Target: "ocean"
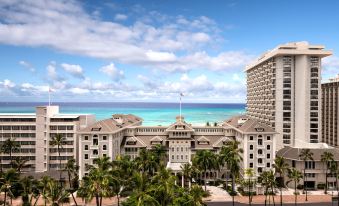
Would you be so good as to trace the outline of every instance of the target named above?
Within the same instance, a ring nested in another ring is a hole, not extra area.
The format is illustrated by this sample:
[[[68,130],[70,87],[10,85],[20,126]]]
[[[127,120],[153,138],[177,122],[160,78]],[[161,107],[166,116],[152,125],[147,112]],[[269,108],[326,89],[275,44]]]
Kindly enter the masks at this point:
[[[74,113],[95,114],[97,120],[108,118],[110,118],[112,114],[134,114],[144,119],[143,125],[169,125],[175,122],[175,117],[179,115],[179,103],[158,103],[128,102],[93,102],[89,103],[81,102],[61,102],[51,104],[60,106],[60,112],[70,114]],[[235,104],[213,103],[182,103],[182,114],[185,118],[185,121],[189,123],[200,125],[206,124],[206,122],[214,123],[215,122],[221,122],[235,115],[239,115],[245,113],[245,104]],[[35,106],[47,105],[46,103],[32,102],[0,102],[0,113],[30,113],[35,112]]]

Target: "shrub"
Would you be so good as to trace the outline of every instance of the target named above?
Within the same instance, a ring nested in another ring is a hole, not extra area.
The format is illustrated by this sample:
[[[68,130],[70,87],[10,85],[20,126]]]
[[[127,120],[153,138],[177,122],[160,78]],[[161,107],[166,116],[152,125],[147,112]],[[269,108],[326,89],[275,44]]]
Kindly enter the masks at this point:
[[[203,191],[203,197],[209,197],[211,195],[209,191],[207,190],[208,191]]]
[[[302,190],[303,189],[303,185],[299,184],[297,185],[297,189]]]
[[[317,185],[317,189],[324,189],[325,187],[325,183],[320,183]]]

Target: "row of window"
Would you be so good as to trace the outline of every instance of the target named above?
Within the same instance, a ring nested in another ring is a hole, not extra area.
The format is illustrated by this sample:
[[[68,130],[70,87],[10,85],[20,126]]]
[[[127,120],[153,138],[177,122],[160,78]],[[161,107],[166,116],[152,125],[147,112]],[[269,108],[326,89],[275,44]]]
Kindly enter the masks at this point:
[[[271,150],[271,145],[266,145],[266,149],[269,150]],[[250,145],[250,150],[253,150],[254,149],[254,145]],[[260,145],[260,144],[259,143],[259,145]],[[262,144],[261,143],[261,145],[262,145]]]
[[[0,126],[0,130],[34,130],[37,128],[34,126]]]
[[[102,150],[107,150],[107,145],[102,145]],[[89,150],[89,145],[85,145],[84,148],[84,150]]]

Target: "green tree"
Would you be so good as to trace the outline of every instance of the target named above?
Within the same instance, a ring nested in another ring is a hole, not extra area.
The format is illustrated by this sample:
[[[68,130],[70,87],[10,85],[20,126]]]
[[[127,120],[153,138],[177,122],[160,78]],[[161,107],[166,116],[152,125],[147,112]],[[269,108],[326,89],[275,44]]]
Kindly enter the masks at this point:
[[[26,164],[29,160],[25,158],[20,157],[16,157],[14,161],[12,161],[13,168],[17,170],[16,171],[20,174],[21,174],[21,170],[24,168],[29,168],[27,167],[31,166]]]
[[[201,169],[203,171],[204,175],[204,182],[205,192],[206,190],[206,185],[207,179],[206,175],[207,171],[213,169],[215,166],[216,157],[214,153],[212,151],[208,150],[200,150],[196,152],[196,153],[193,160],[193,163],[197,165],[197,167]]]
[[[151,182],[153,186],[151,195],[154,196],[159,204],[163,206],[171,205],[172,204],[175,197],[176,197],[175,193],[177,187],[179,187],[175,184],[176,178],[175,176],[171,175],[171,170],[166,169],[163,165],[152,179],[152,182]]]
[[[307,196],[307,190],[305,182],[307,181],[306,172],[306,167],[307,161],[311,160],[312,162],[313,160],[313,154],[310,149],[302,149],[300,155],[299,153],[299,158],[304,161],[304,169],[303,173],[304,171],[303,178],[303,190],[306,192],[305,201],[308,201]]]
[[[321,161],[323,162],[325,170],[325,186],[324,193],[327,194],[328,186],[328,173],[330,165],[330,162],[334,161],[333,160],[333,154],[330,152],[325,151],[321,156]]]
[[[68,176],[69,187],[69,191],[72,197],[73,201],[76,206],[78,205],[76,200],[74,196],[74,191],[75,193],[76,189],[73,184],[75,182],[73,181],[78,181],[78,173],[79,167],[76,163],[76,160],[73,158],[68,160],[64,169],[67,172]]]
[[[85,201],[90,201],[94,198],[95,198],[97,206],[101,206],[103,197],[107,197],[111,194],[111,190],[110,185],[111,184],[113,180],[112,176],[110,172],[112,165],[108,157],[103,157],[95,159],[95,165],[91,166],[89,169],[89,174],[82,178],[81,185],[78,191],[79,195],[79,196],[83,197],[87,200]]]
[[[224,158],[227,168],[232,176],[232,203],[234,206],[234,196],[236,195],[235,186],[235,182],[238,177],[239,177],[241,168],[240,169],[240,164],[242,160],[243,160],[241,155],[243,151],[239,146],[240,142],[234,139],[232,141],[228,141],[225,146],[221,149],[220,155]]]
[[[275,171],[275,173],[278,173],[279,175],[279,179],[280,181],[278,185],[280,190],[280,205],[282,206],[282,187],[284,187],[284,177],[287,172],[288,172],[289,166],[286,162],[285,158],[281,156],[277,156],[274,161],[273,167]]]
[[[65,145],[66,137],[61,134],[56,134],[56,135],[52,137],[52,139],[50,143],[51,146],[56,146],[57,148],[59,163],[59,172],[60,170],[59,178],[60,184],[62,180],[62,172],[61,155],[61,148],[62,150],[64,143]]]
[[[251,181],[255,174],[254,170],[252,169],[254,168],[248,168],[246,169],[245,170],[245,174],[248,179],[248,191],[249,201],[249,205],[252,205],[252,188],[253,184],[252,186],[253,183]]]
[[[269,205],[270,203],[270,199],[271,195],[273,199],[273,203],[275,206],[274,193],[275,193],[274,190],[276,186],[275,176],[273,171],[272,170],[266,171],[265,171],[260,174],[259,181],[265,188],[265,206],[267,203],[267,195],[268,197]]]
[[[188,184],[190,188],[191,184],[191,179],[192,169],[192,165],[189,163],[184,163],[186,164],[182,164],[180,167],[182,171],[183,177],[184,175],[185,183],[187,180],[188,179],[189,184]],[[184,185],[185,187],[185,184]]]
[[[125,206],[140,206],[144,205],[151,206],[156,206],[160,205],[156,198],[152,196],[152,191],[153,193],[154,188],[150,187],[150,182],[146,174],[145,173],[141,173],[135,172],[133,175],[132,181],[133,187],[133,192],[129,197],[123,204]]]
[[[20,144],[16,141],[17,140],[13,138],[9,138],[3,142],[2,149],[3,153],[9,154],[10,158],[11,169],[13,167],[12,160],[13,160],[12,155],[12,153],[19,149],[20,148]]]
[[[15,188],[14,185],[19,183],[19,176],[17,172],[13,169],[10,169],[8,170],[2,174],[2,176],[0,179],[0,191],[3,192],[4,192],[4,201],[3,205],[5,206],[7,201],[7,196],[11,197],[10,198],[10,205],[12,205],[12,199],[14,196],[14,192],[13,188]]]
[[[297,185],[303,177],[302,173],[296,169],[294,168],[293,168],[289,170],[288,175],[289,179],[291,179],[287,182],[293,181],[294,182],[294,186],[295,192],[294,191],[295,199],[295,205],[297,205],[297,196],[298,194],[297,189]]]
[[[39,186],[39,182],[32,177],[30,176],[28,177],[23,177],[20,181],[22,188],[21,196],[22,198],[23,206],[28,206],[37,205],[37,203],[41,194],[40,195]],[[34,202],[33,204],[33,200],[35,200]]]
[[[48,184],[51,180],[52,179],[48,176],[44,176],[40,179],[39,183],[39,187],[38,187],[40,190],[40,192],[44,200],[44,206],[48,205],[47,204],[47,194]]]
[[[70,202],[69,201],[69,193],[64,189],[62,185],[58,184],[58,182],[53,179],[50,179],[47,184],[46,189],[46,194],[47,200],[50,204],[51,202],[51,206],[58,206],[61,204]]]

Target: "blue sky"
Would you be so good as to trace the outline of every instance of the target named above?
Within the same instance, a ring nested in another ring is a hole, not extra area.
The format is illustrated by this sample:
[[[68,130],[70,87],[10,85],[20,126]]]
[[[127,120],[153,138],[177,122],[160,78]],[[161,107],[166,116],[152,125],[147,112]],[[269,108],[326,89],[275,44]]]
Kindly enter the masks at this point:
[[[323,81],[339,73],[339,58],[338,1],[294,0],[252,0],[178,1],[174,0],[120,1],[109,1],[37,0],[33,1],[11,0],[0,0],[0,101],[47,101],[50,87],[53,101],[126,101],[177,102],[179,93],[185,93],[184,102],[220,102],[224,103],[245,102],[246,92],[244,69],[245,65],[252,61],[262,53],[280,44],[297,41],[307,41],[313,44],[322,44],[333,51],[334,55],[323,60]]]

